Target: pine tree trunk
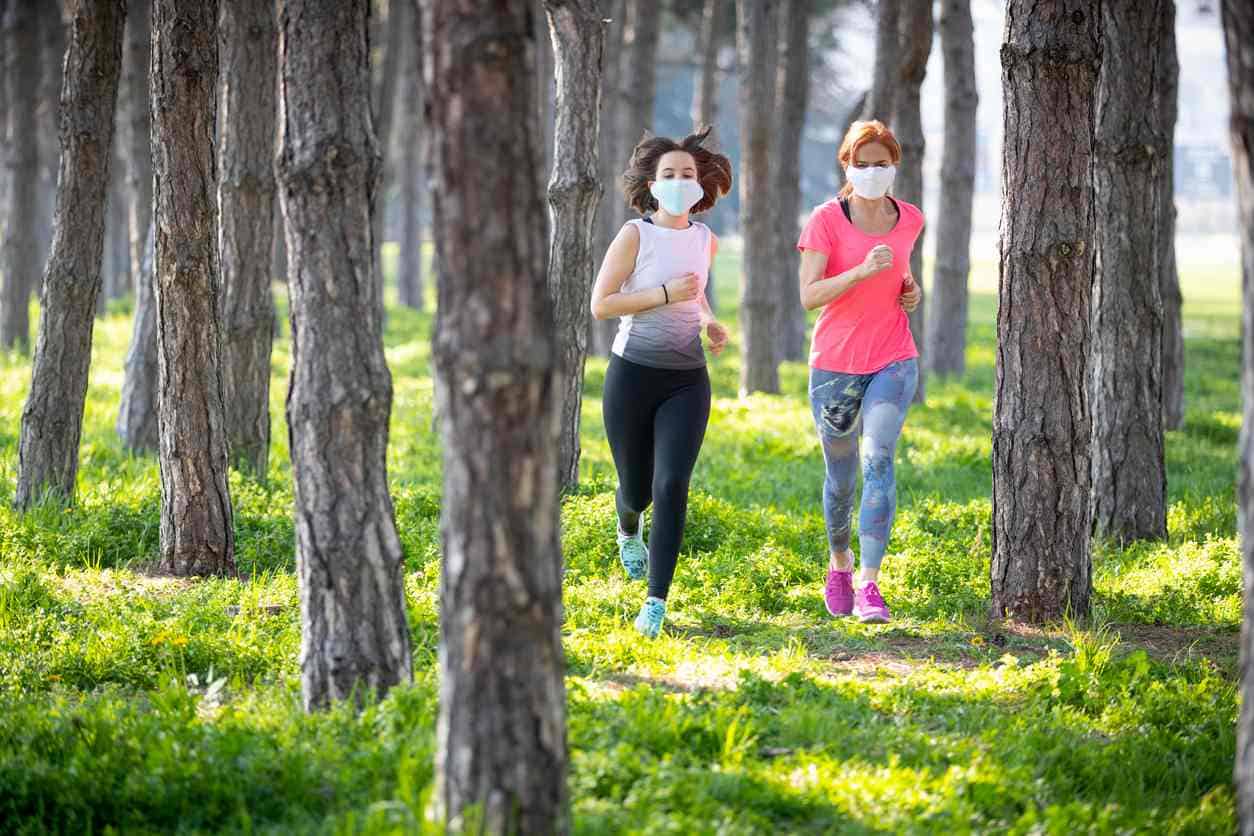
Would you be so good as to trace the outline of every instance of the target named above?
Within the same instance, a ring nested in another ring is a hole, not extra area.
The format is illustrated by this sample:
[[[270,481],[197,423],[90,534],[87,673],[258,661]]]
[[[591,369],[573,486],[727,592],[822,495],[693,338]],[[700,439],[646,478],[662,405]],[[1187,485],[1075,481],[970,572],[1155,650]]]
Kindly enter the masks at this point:
[[[270,256],[272,248],[275,182],[273,168],[276,110],[277,37],[274,3],[255,0],[220,0],[220,74],[221,138],[218,156],[219,251],[222,279],[223,374],[227,435],[231,462],[238,468],[263,481],[267,475],[270,438],[269,387],[275,309],[271,291]]]
[[[771,203],[770,142],[773,129],[772,119],[762,117],[770,112],[775,66],[767,59],[776,35],[772,25],[774,19],[765,0],[737,0],[737,34],[741,152],[739,183],[741,227],[744,245],[740,319],[742,331],[740,390],[742,395],[760,391],[774,393],[779,391],[777,322],[779,283],[775,278],[773,247],[776,234]]]
[[[387,223],[390,188],[394,179],[391,155],[391,141],[396,105],[397,84],[403,60],[405,33],[412,34],[415,30],[409,18],[412,0],[388,0],[388,11],[385,23],[386,41],[384,45],[381,67],[377,80],[373,82],[372,93],[375,102],[374,125],[380,159],[377,174],[379,181],[373,188],[372,223],[372,249],[375,266],[375,277],[381,287],[376,299],[379,307],[377,313],[382,323],[384,299],[382,289],[386,283],[386,274],[382,257],[382,249],[387,237]]]
[[[382,694],[413,677],[403,584],[403,554],[397,533],[385,466],[393,388],[384,355],[371,240],[371,210],[380,159],[369,106],[370,79],[367,28],[368,0],[287,0],[281,19],[279,66],[282,95],[278,176],[288,243],[288,273],[292,331],[292,369],[287,414],[295,489],[297,556],[302,622],[302,690],[306,709],[322,708],[334,700]]]
[[[1254,48],[1254,6],[1244,0],[1222,0],[1221,15],[1226,45],[1229,90],[1231,107],[1230,134],[1234,178],[1236,186],[1243,269],[1243,354],[1242,383],[1243,417],[1240,447],[1238,514],[1244,577],[1244,614],[1241,637],[1241,708],[1237,726],[1236,764],[1234,773],[1239,831],[1244,836],[1254,835]]]
[[[155,219],[150,216],[149,225],[137,275],[132,333],[124,367],[124,376],[116,429],[126,448],[134,453],[157,452],[159,445],[157,398],[158,383],[157,318],[154,281],[155,239]]]
[[[79,445],[91,354],[95,299],[100,290],[100,269],[105,223],[105,210],[125,14],[125,0],[84,0],[75,8],[64,77],[59,184],[52,250],[44,277],[45,295],[34,358],[31,388],[22,415],[15,506],[24,509],[50,494],[65,502],[74,500]]]
[[[698,79],[695,84],[691,115],[694,131],[706,126],[714,126],[717,118],[719,68],[718,59],[722,42],[719,20],[719,0],[704,0],[697,42],[700,66]],[[707,277],[706,296],[712,310],[717,311],[717,286],[715,270],[712,264]]]
[[[1137,4],[1103,3],[1101,72],[1098,77],[1093,175],[1097,265],[1092,293],[1090,376],[1092,521],[1095,535],[1123,541],[1166,538],[1166,475],[1164,458],[1162,374],[1163,320],[1160,226],[1166,160],[1173,152],[1173,135],[1162,131],[1163,90],[1158,86],[1160,75],[1155,70],[1168,41],[1174,41],[1174,0],[1143,0]]]
[[[808,104],[810,65],[808,40],[812,0],[789,0],[781,9],[782,59],[779,63],[776,124],[790,126],[789,130],[778,133],[775,174],[778,207],[775,213],[779,280],[779,324],[779,360],[801,362],[808,358],[806,313],[801,306],[798,292],[799,254],[796,248],[799,232],[798,220],[801,209],[801,185],[800,156],[803,132]]]
[[[425,308],[422,256],[421,210],[426,189],[425,156],[426,138],[422,119],[425,97],[422,74],[422,55],[417,42],[412,39],[406,43],[404,76],[406,93],[401,128],[401,182],[402,226],[397,277],[399,304],[421,311]],[[411,6],[411,14],[418,14],[417,10]]]
[[[554,45],[548,30],[545,0],[534,0],[536,20],[540,29],[537,38],[537,99],[540,117],[541,137],[542,182],[547,183],[551,176],[555,153],[554,145],[556,112],[555,63]]]
[[[152,137],[156,228],[155,245],[155,300],[157,309],[159,446],[162,488],[161,539],[162,569],[176,575],[235,574],[234,531],[227,479],[227,440],[224,419],[216,230],[216,166],[213,152],[217,111],[218,50],[216,5],[192,0],[157,0],[153,3],[152,88]]]
[[[934,28],[931,2],[907,2],[900,9],[899,23],[901,35],[899,58],[900,87],[895,98],[896,111],[894,127],[901,145],[902,159],[893,194],[923,210],[924,196],[923,179],[926,143],[922,127],[920,92],[932,46]],[[924,296],[916,310],[909,315],[909,324],[917,346],[926,350],[926,290],[923,271],[923,257],[926,228],[919,235],[911,254],[910,271],[920,288],[924,289]],[[913,401],[921,404],[925,399],[925,370],[927,359],[925,355],[920,360],[918,381]]]
[[[942,0],[939,25],[944,62],[945,103],[944,142],[941,176],[940,205],[936,222],[935,266],[928,308],[926,356],[929,371],[940,376],[962,376],[965,372],[965,352],[968,316],[968,290],[972,209],[977,150],[976,133],[977,94],[972,20],[969,0]]]
[[[6,80],[10,107],[8,124],[10,179],[8,225],[3,250],[3,286],[0,290],[0,348],[28,352],[30,344],[29,297],[41,278],[38,248],[37,213],[29,210],[38,202],[38,132],[30,128],[36,123],[39,84],[41,72],[38,4],[28,1],[12,0],[5,24],[5,48],[2,55],[7,64]]]
[[[116,144],[112,150],[113,158],[110,168],[106,246],[110,263],[109,278],[102,288],[103,292],[98,296],[102,300],[101,311],[103,315],[108,300],[122,298],[134,284],[131,273],[128,200],[124,165],[120,151]]]
[[[436,237],[441,240],[444,264],[439,283],[439,317],[434,347],[444,449],[443,560],[441,587],[441,686],[433,812],[456,831],[466,825],[464,814],[475,805],[485,833],[566,833],[570,826],[567,806],[564,665],[560,636],[562,563],[558,530],[557,441],[560,405],[558,357],[543,242],[544,210],[535,162],[539,137],[531,0],[501,0],[484,9],[426,0],[423,13],[435,166]],[[487,48],[467,50],[465,44],[478,42]],[[484,231],[491,231],[491,246],[485,246]]]
[[[599,177],[604,186],[596,220],[596,235],[593,248],[594,270],[598,270],[609,246],[622,224],[624,199],[617,185],[619,176],[626,166],[626,138],[621,135],[622,111],[626,107],[620,84],[626,60],[625,53],[628,5],[626,0],[605,0],[604,11],[608,20],[603,64],[600,126],[598,147]],[[614,319],[596,320],[589,316],[589,352],[609,356],[618,322]]]
[[[558,459],[558,489],[563,492],[578,486],[579,476],[581,410],[590,294],[593,277],[592,236],[601,187],[597,171],[600,77],[605,35],[597,0],[545,0],[552,40],[556,66],[557,98],[555,134],[557,141],[552,175],[548,185],[548,199],[552,220],[548,285],[552,300],[558,363],[558,390],[562,396]]]
[[[1163,306],[1162,384],[1163,398],[1163,424],[1165,430],[1178,430],[1184,425],[1184,380],[1185,362],[1182,317],[1182,297],[1176,257],[1176,208],[1174,198],[1174,145],[1173,151],[1162,159],[1163,173],[1159,183],[1164,192],[1159,198],[1160,211],[1158,244]],[[1173,18],[1169,26],[1170,37],[1163,38],[1161,52],[1154,66],[1158,76],[1155,82],[1162,98],[1153,112],[1160,118],[1158,129],[1173,143],[1178,114],[1178,88],[1179,68]]]
[[[51,249],[56,201],[60,150],[59,121],[63,66],[66,55],[66,39],[61,0],[45,0],[39,4],[41,17],[39,25],[42,50],[38,114],[35,128],[39,137],[39,196],[37,228],[37,264],[40,280]],[[41,298],[43,293],[42,283],[38,280],[33,288],[35,294]]]
[[[150,114],[148,72],[150,60],[151,28],[150,0],[128,0],[128,11],[121,95],[121,110],[117,120],[118,143],[126,168],[128,241],[134,290],[138,299],[145,250],[152,213],[152,163],[150,147]]]
[[[12,171],[10,163],[11,142],[8,133],[9,122],[8,73],[8,53],[0,53],[0,244],[7,239],[7,226],[10,204],[10,183]],[[0,43],[7,43],[7,24],[11,0],[0,0]],[[6,269],[2,246],[0,246],[0,288],[2,288]]]
[[[901,77],[899,68],[901,36],[899,21],[901,0],[878,0],[877,5],[875,52],[873,70],[872,84],[860,116],[862,120],[878,120],[887,122],[894,118],[896,110],[896,96]],[[906,0],[907,14],[910,6],[924,4],[919,0]]]
[[[1055,0],[1044,14],[1035,0],[1010,0],[1001,52],[1005,129],[996,394],[993,430],[992,615],[1041,622],[1064,617],[1087,618],[1091,606],[1089,412],[1086,386],[1091,288],[1094,271],[1094,203],[1091,174],[1095,142],[1093,128],[1101,44],[1100,0]]]

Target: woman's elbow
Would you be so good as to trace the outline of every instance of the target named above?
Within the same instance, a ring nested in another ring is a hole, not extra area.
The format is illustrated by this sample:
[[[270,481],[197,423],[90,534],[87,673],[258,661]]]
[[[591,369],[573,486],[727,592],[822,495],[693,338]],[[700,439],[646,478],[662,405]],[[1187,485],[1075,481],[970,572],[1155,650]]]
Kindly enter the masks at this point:
[[[608,318],[607,312],[605,310],[602,300],[594,298],[591,303],[590,309],[594,320],[601,321]]]

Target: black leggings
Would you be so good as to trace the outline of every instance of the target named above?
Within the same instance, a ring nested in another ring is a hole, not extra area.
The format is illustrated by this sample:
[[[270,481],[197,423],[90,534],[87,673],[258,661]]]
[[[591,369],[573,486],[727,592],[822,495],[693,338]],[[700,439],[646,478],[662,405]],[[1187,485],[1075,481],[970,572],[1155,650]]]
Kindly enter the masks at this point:
[[[603,414],[607,435],[620,482],[615,501],[621,530],[631,534],[639,530],[641,513],[652,503],[654,507],[649,540],[649,596],[666,599],[673,578],[685,523],[690,478],[702,444],[710,412],[711,390],[707,369],[671,370],[638,365],[612,354],[605,379]]]

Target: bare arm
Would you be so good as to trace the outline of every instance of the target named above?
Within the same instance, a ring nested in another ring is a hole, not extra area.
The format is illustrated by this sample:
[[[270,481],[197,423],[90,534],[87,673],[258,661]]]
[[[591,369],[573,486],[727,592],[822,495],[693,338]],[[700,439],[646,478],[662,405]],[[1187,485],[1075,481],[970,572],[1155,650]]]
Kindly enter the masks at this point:
[[[892,250],[884,245],[877,245],[868,253],[864,262],[853,268],[830,278],[822,278],[829,254],[816,250],[803,249],[799,274],[801,303],[807,311],[825,306],[861,282],[892,265]]]
[[[672,303],[691,300],[697,296],[697,277],[690,274],[676,278],[662,286],[634,292],[622,292],[622,286],[634,271],[639,248],[639,232],[633,224],[626,224],[620,231],[608,249],[597,277],[592,293],[591,308],[594,318],[600,320],[620,317],[644,312]]]
[[[703,328],[711,322],[717,321],[717,316],[713,311],[708,299],[707,293],[703,291],[699,297],[700,305],[702,310],[701,325]],[[715,257],[718,249],[718,238],[711,233],[710,269],[712,272]]]

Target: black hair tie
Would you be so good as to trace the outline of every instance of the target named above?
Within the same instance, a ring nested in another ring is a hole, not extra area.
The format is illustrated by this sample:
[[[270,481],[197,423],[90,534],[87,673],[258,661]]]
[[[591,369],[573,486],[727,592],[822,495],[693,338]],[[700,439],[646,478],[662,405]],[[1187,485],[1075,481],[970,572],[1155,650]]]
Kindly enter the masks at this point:
[[[669,294],[665,284],[663,283],[662,288],[664,292],[664,296],[665,300],[664,305],[669,305]]]

